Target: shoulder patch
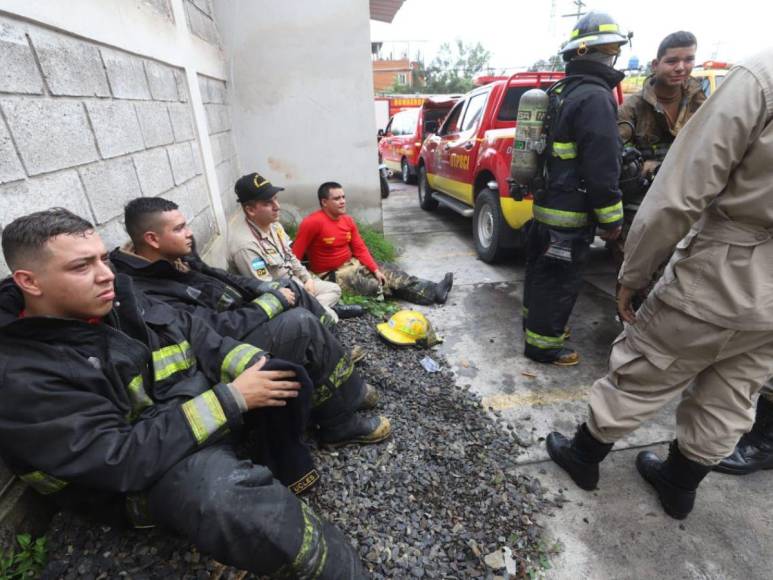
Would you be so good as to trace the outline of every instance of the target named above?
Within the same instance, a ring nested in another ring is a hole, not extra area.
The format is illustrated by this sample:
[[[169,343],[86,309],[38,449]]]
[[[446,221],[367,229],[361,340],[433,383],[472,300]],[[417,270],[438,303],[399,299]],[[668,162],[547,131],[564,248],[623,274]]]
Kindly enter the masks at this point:
[[[260,258],[254,258],[251,263],[251,268],[255,271],[265,270],[266,269],[266,265],[264,260]]]

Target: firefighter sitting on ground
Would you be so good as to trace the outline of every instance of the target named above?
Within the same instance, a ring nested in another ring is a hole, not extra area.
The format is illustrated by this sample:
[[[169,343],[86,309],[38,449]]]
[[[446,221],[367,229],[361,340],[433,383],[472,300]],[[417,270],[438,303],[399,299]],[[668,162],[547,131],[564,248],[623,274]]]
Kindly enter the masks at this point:
[[[537,171],[543,185],[534,191],[533,221],[528,233],[526,271],[523,304],[525,335],[525,355],[534,361],[565,366],[579,363],[579,354],[565,346],[566,326],[582,284],[581,272],[597,227],[603,239],[614,240],[621,231],[623,212],[618,184],[620,168],[620,140],[617,128],[617,105],[611,91],[624,76],[612,67],[628,37],[621,33],[616,23],[607,14],[591,12],[578,21],[571,38],[562,48],[567,76],[551,87],[546,125],[547,137],[542,170]]]
[[[277,194],[284,189],[275,186],[256,172],[242,177],[235,183],[235,191],[244,213],[244,218],[236,220],[228,232],[229,269],[244,276],[256,278],[265,282],[293,279],[298,282],[327,309],[330,316],[337,322],[339,317],[346,318],[363,315],[364,311],[361,306],[340,304],[341,288],[335,283],[321,280],[311,275],[304,265],[295,256],[291,250],[291,241],[279,221],[280,207]]]
[[[13,275],[0,284],[0,452],[9,467],[36,490],[66,507],[87,509],[98,518],[125,512],[136,526],[164,525],[218,560],[260,576],[281,574],[294,577],[363,578],[360,562],[344,535],[322,520],[284,485],[295,483],[298,491],[317,479],[308,448],[300,439],[309,410],[311,383],[302,367],[276,359],[267,360],[265,351],[218,335],[201,320],[133,291],[131,278],[111,272],[105,247],[92,224],[62,208],[26,215],[7,225],[2,234],[3,253]],[[237,457],[236,448],[246,433],[259,428],[266,462],[257,463]]]
[[[365,383],[337,338],[308,309],[292,306],[299,300],[315,305],[318,313],[323,309],[301,288],[278,288],[278,282],[259,283],[254,279],[232,274],[209,266],[193,254],[193,235],[177,205],[162,198],[143,197],[132,200],[125,208],[124,216],[131,243],[122,249],[116,249],[109,255],[117,271],[132,276],[136,287],[153,297],[202,319],[218,333],[258,347],[279,357],[306,367],[314,386],[312,401],[312,418],[319,429],[317,434],[323,443],[330,445],[349,443],[375,443],[387,438],[392,430],[386,417],[365,417],[355,411],[375,408],[379,395],[374,387]]]
[[[422,305],[444,304],[453,284],[453,274],[449,272],[437,283],[412,276],[390,265],[380,265],[375,262],[363,240],[353,219],[346,214],[346,201],[343,187],[337,182],[325,182],[318,189],[318,198],[321,209],[309,215],[301,223],[292,249],[298,259],[308,257],[311,271],[323,278],[337,283],[345,290],[353,294],[372,296],[392,295],[397,298]]]
[[[697,42],[692,32],[678,31],[666,36],[659,45],[656,58],[651,63],[652,75],[645,80],[641,92],[627,97],[619,111],[618,120],[619,131],[625,145],[621,181],[623,197],[624,221],[622,233],[612,246],[613,255],[618,270],[623,262],[623,250],[628,231],[655,173],[665,157],[668,150],[678,133],[706,98],[698,81],[690,76],[694,64]],[[655,273],[651,284],[639,291],[634,302],[635,308],[641,304],[665,268],[665,262]]]

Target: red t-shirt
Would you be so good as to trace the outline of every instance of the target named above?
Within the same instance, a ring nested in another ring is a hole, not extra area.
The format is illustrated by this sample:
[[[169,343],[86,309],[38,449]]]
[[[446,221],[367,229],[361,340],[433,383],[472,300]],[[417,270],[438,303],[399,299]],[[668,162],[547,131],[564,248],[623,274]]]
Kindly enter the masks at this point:
[[[350,216],[344,215],[336,220],[332,219],[319,209],[305,218],[300,225],[292,249],[295,255],[300,259],[307,255],[311,271],[318,273],[336,270],[353,256],[373,273],[379,268],[361,237],[354,221]]]

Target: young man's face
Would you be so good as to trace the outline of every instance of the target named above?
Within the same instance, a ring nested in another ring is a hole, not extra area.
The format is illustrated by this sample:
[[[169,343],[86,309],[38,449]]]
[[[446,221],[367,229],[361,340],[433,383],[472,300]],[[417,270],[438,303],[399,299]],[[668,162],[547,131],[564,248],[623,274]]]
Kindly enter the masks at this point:
[[[669,48],[660,59],[653,60],[652,68],[656,83],[666,86],[674,86],[682,84],[690,75],[694,65],[695,59],[696,46]]]
[[[157,225],[154,229],[155,239],[157,246],[156,251],[166,259],[172,261],[180,258],[186,256],[191,253],[193,245],[193,235],[187,224],[185,217],[178,209],[160,213]]]
[[[41,259],[33,274],[36,284],[37,310],[47,315],[84,320],[103,317],[111,310],[115,298],[114,281],[115,276],[109,266],[107,251],[99,235],[94,231],[89,231],[83,234],[62,235],[51,238],[47,243],[45,257]]]
[[[281,207],[276,194],[269,200],[258,200],[244,207],[250,221],[262,227],[268,227],[271,223],[276,222],[279,218]]]
[[[334,188],[329,190],[328,197],[321,201],[322,209],[330,216],[334,218],[342,216],[346,213],[346,203],[345,194],[343,188]]]

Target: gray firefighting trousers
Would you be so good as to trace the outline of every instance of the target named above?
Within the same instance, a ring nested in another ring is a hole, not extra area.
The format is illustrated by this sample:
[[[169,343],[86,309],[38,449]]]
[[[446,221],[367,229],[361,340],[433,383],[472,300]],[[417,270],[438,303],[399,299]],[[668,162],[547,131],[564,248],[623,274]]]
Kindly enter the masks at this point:
[[[187,537],[197,548],[224,563],[260,575],[286,578],[334,580],[366,578],[358,557],[343,534],[330,524],[321,521],[314,511],[273,477],[268,468],[237,457],[229,443],[218,443],[194,453],[170,469],[148,492],[148,507],[153,520]]]
[[[281,314],[254,330],[241,340],[265,350],[277,357],[302,365],[307,371],[314,386],[312,401],[312,421],[322,428],[338,424],[354,413],[365,395],[364,381],[355,369],[349,354],[335,337],[327,330],[313,314],[303,308],[294,308]]]

